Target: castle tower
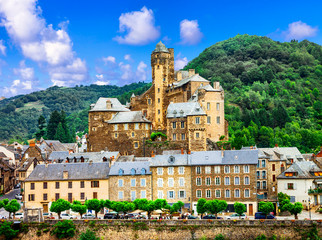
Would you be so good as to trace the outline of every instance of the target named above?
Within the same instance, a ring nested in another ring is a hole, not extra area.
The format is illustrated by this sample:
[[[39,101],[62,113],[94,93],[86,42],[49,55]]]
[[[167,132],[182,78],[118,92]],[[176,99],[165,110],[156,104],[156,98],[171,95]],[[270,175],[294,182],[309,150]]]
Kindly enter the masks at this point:
[[[154,129],[163,130],[166,126],[166,112],[167,106],[165,106],[165,91],[169,84],[171,84],[174,80],[174,53],[173,49],[166,48],[164,44],[160,41],[156,46],[155,50],[152,52],[151,57],[152,79],[152,83],[154,86],[154,120],[153,124]]]

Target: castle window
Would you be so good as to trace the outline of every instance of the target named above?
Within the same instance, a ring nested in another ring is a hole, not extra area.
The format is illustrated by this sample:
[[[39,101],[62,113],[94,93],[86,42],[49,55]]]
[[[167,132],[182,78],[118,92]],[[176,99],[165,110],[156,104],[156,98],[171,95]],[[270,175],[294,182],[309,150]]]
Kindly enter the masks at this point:
[[[134,142],[134,147],[136,150],[139,146],[139,143],[138,142]]]
[[[157,69],[159,69],[159,65],[157,65]]]
[[[208,101],[207,106],[207,110],[210,110],[210,103]]]
[[[185,122],[183,120],[181,123],[181,128],[184,128],[185,126]]]
[[[200,124],[200,117],[196,117],[195,119],[195,123],[198,124]]]
[[[122,176],[124,174],[124,170],[120,169],[119,170],[119,176]]]
[[[220,103],[217,103],[216,106],[218,112],[220,109]]]
[[[211,122],[211,116],[207,116],[207,123],[210,124]]]
[[[128,130],[128,124],[124,124],[124,130]]]
[[[176,134],[173,134],[173,141],[177,140],[176,139]]]
[[[151,105],[151,99],[148,99],[148,104]]]
[[[118,136],[117,132],[116,134],[115,132],[114,137],[117,138]]]
[[[158,114],[160,114],[160,109],[158,109]]]
[[[220,124],[220,116],[218,116],[217,119],[217,124]]]
[[[148,130],[149,130],[149,124],[146,123],[145,125],[145,129]]]
[[[135,135],[135,133],[133,131],[131,135],[133,138]]]
[[[185,133],[181,134],[181,140],[185,140],[185,134],[183,134]]]
[[[196,134],[196,138],[199,138],[200,137],[200,133],[197,132]]]
[[[118,129],[118,124],[114,124],[114,131],[117,131]]]
[[[138,130],[139,128],[139,123],[135,123],[135,129]]]
[[[158,93],[160,93],[160,88],[158,88]]]
[[[176,129],[176,122],[174,122],[172,123],[173,129]]]
[[[131,175],[135,175],[136,171],[133,167],[131,170]]]
[[[158,98],[158,103],[160,103],[160,98]]]

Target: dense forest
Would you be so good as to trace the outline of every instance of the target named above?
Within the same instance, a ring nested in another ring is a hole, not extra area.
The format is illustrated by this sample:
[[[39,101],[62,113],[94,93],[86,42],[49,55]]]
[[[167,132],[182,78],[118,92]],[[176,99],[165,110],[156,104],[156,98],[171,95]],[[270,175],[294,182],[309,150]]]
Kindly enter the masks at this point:
[[[188,63],[185,69],[194,68],[201,76],[212,81],[219,81],[225,90],[225,117],[229,122],[229,131],[231,144],[238,149],[244,146],[273,147],[276,143],[280,146],[292,146],[297,147],[303,152],[309,152],[316,151],[322,144],[322,133],[321,128],[322,106],[321,96],[322,86],[322,46],[305,40],[301,42],[295,41],[280,43],[265,37],[239,35],[235,37],[218,43],[206,49],[196,58]]]
[[[297,147],[303,152],[309,152],[316,151],[322,144],[322,133],[321,129],[322,113],[322,49],[320,45],[307,41],[276,42],[266,37],[243,35],[237,35],[236,37],[220,42],[206,49],[196,58],[187,64],[186,69],[193,68],[202,76],[212,82],[219,81],[225,90],[225,117],[229,123],[229,135],[232,146],[239,149],[243,146],[257,145],[258,147],[289,146]],[[45,90],[0,101],[0,140],[7,140],[11,138],[31,138],[39,131],[37,122],[40,115],[44,115],[48,123],[50,113],[55,110],[66,112],[67,126],[74,131],[87,131],[89,105],[96,102],[99,97],[118,97],[123,104],[130,99],[131,93],[140,94],[149,88],[151,84],[141,83],[135,83],[124,87],[92,85],[88,86],[77,86],[73,88],[59,87],[52,87]]]

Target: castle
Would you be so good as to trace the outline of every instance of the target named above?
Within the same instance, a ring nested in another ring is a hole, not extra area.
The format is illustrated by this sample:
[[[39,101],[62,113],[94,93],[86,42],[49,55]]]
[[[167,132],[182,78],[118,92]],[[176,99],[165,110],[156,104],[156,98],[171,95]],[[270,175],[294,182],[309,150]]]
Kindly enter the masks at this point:
[[[114,151],[118,151],[123,155],[147,156],[151,155],[151,151],[147,151],[146,140],[148,140],[152,132],[162,132],[166,134],[169,142],[168,149],[183,149],[189,151],[203,151],[207,150],[207,140],[218,141],[222,135],[227,139],[228,135],[228,124],[225,120],[224,115],[224,91],[218,82],[214,82],[212,87],[209,81],[196,74],[194,69],[189,69],[189,71],[174,71],[174,48],[168,48],[160,41],[151,55],[152,79],[152,85],[146,92],[139,96],[132,95],[130,103],[125,106],[120,103],[117,98],[99,98],[96,104],[92,104],[89,113],[89,122],[88,151],[99,151],[103,150]]]

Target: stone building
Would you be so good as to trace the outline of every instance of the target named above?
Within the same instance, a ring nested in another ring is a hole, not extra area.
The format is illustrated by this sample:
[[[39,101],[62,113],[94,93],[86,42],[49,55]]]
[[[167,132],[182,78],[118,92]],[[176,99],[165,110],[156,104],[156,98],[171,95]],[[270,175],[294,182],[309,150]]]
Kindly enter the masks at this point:
[[[130,104],[126,107],[121,104],[117,99],[109,98],[100,98],[97,103],[92,105],[89,114],[89,122],[88,151],[99,151],[104,150],[113,151],[118,150],[122,154],[134,154],[137,156],[143,156],[151,153],[145,153],[145,140],[149,138],[151,131],[161,131],[167,134],[171,142],[168,148],[175,149],[185,148],[185,150],[196,151],[201,151],[206,150],[207,140],[218,141],[221,136],[228,138],[228,124],[224,118],[224,91],[217,81],[212,87],[209,81],[196,74],[194,68],[187,71],[174,71],[174,50],[171,48],[166,48],[164,44],[159,42],[151,55],[152,79],[152,85],[146,92],[139,96],[132,95]],[[172,125],[174,121],[180,122],[185,122],[185,130],[173,130]],[[192,111],[195,115],[189,115]],[[191,108],[188,112],[186,108]],[[196,115],[199,111],[201,115]],[[120,145],[120,142],[125,143]]]
[[[118,161],[113,163],[110,170],[109,177],[110,201],[133,201],[138,198],[144,198],[150,200],[152,199],[151,190],[152,192],[151,184],[151,180],[150,161],[146,161],[146,159],[143,161],[119,162]]]
[[[208,200],[217,199],[226,200],[228,204],[227,211],[232,212],[234,211],[233,205],[236,201],[244,203],[247,209],[247,214],[252,215],[257,211],[256,184],[255,173],[258,160],[258,154],[257,150],[234,150],[228,151],[213,151],[195,152],[191,153],[191,169],[192,199],[193,205],[192,209],[196,212],[196,208],[197,202],[200,198],[204,198]]]
[[[34,207],[34,208],[43,207],[44,212],[48,212],[52,202],[61,198],[69,201],[78,200],[84,203],[86,199],[109,199],[109,189],[108,176],[110,168],[110,162],[103,162],[101,163],[80,163],[58,164],[41,164],[37,165],[31,174],[24,180],[22,188],[24,189],[23,196],[25,207],[29,208]]]

